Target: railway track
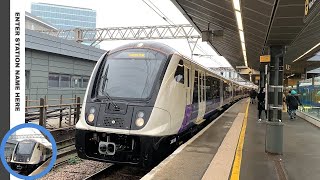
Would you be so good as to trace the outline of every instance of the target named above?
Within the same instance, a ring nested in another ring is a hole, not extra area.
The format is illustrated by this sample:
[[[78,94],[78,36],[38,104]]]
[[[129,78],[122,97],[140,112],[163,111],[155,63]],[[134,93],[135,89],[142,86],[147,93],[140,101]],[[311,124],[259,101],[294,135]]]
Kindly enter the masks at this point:
[[[68,128],[63,128],[55,129],[50,131],[53,136],[55,139],[57,146],[58,153],[56,162],[53,168],[56,168],[67,163],[72,158],[76,157],[75,140],[75,131],[74,127],[66,127]]]
[[[61,128],[50,130],[50,132],[54,138],[57,144],[60,142],[61,142],[71,139],[75,137],[75,130],[74,126],[70,126],[70,127]]]
[[[97,179],[112,180],[116,179],[119,180],[136,180],[140,179],[152,169],[142,169],[138,167],[128,166],[116,164],[110,164],[110,166],[98,171],[84,179],[87,180],[93,180]]]

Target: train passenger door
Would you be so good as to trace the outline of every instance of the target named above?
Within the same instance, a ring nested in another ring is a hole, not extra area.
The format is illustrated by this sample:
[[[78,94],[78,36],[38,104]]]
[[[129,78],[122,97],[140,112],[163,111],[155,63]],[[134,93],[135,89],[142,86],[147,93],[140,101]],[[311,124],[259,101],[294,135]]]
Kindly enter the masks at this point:
[[[204,118],[205,108],[205,87],[204,89],[205,85],[205,76],[203,71],[199,71],[199,105],[198,116],[196,122],[196,124],[199,124],[203,122],[204,121],[203,116]]]

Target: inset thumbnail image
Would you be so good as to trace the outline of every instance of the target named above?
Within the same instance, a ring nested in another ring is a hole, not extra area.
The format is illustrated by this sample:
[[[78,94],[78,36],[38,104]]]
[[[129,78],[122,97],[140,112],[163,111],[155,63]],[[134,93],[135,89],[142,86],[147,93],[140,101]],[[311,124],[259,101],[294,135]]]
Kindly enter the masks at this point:
[[[3,141],[5,140],[7,141],[1,143],[1,147],[4,145],[4,156],[5,157],[1,156],[3,163],[7,163],[8,166],[5,165],[6,169],[12,174],[20,178],[23,177],[37,176],[40,174],[44,174],[44,170],[50,171],[51,167],[47,167],[54,163],[55,159],[53,156],[53,148],[56,148],[56,146],[53,147],[47,134],[43,133],[37,128],[25,127],[26,128],[21,128],[9,134],[10,130],[7,134],[7,140],[4,137]],[[0,150],[3,151],[3,146]],[[31,125],[34,126],[39,126],[37,125]]]

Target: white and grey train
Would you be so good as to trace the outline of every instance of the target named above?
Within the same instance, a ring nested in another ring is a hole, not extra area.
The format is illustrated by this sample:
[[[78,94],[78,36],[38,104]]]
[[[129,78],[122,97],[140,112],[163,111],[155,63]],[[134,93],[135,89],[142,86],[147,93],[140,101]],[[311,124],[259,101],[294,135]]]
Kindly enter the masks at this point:
[[[207,68],[187,58],[168,46],[157,42],[141,42],[125,45],[108,52],[101,56],[92,73],[84,99],[80,119],[76,125],[76,149],[80,158],[106,162],[134,164],[145,166],[151,162],[154,155],[161,147],[168,148],[178,142],[180,137],[201,124],[214,112],[235,101],[248,95],[249,88],[223,78],[217,75]]]
[[[13,170],[20,172],[27,172],[29,173],[40,165],[52,156],[52,147],[39,141],[35,139],[28,139],[20,141],[19,141],[16,145],[12,154],[10,165]]]

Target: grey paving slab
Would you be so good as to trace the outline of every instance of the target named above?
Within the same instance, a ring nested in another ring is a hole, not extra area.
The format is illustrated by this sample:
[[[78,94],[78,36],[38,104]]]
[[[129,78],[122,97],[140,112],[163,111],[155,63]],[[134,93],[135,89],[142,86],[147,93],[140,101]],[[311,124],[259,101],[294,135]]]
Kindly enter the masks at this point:
[[[197,180],[201,179],[221,144],[226,134],[230,128],[234,120],[239,112],[244,113],[246,105],[246,99],[240,101],[232,107],[216,122],[192,143],[188,145],[178,154],[172,159],[159,171],[155,174],[152,179],[157,180],[193,180]]]
[[[276,180],[278,179],[276,171],[274,162],[267,157],[269,156],[265,152],[265,139],[266,123],[257,123],[258,115],[257,104],[250,104],[248,114],[248,118],[245,138],[242,157],[240,173],[240,180]]]
[[[290,180],[299,180],[303,179],[308,180],[320,180],[320,128],[317,127],[304,120],[298,118],[294,121],[285,121],[284,132],[284,153],[283,157],[284,161],[284,166]]]
[[[298,117],[293,121],[289,121],[287,114],[283,113],[284,130],[283,139],[284,142],[283,147],[283,155],[278,157],[282,159],[284,170],[289,180],[320,180],[320,129],[306,121]],[[250,105],[248,120],[242,158],[240,179],[249,180],[269,180],[278,179],[275,162],[265,151],[265,143],[266,123],[257,123],[257,109],[256,105]]]

